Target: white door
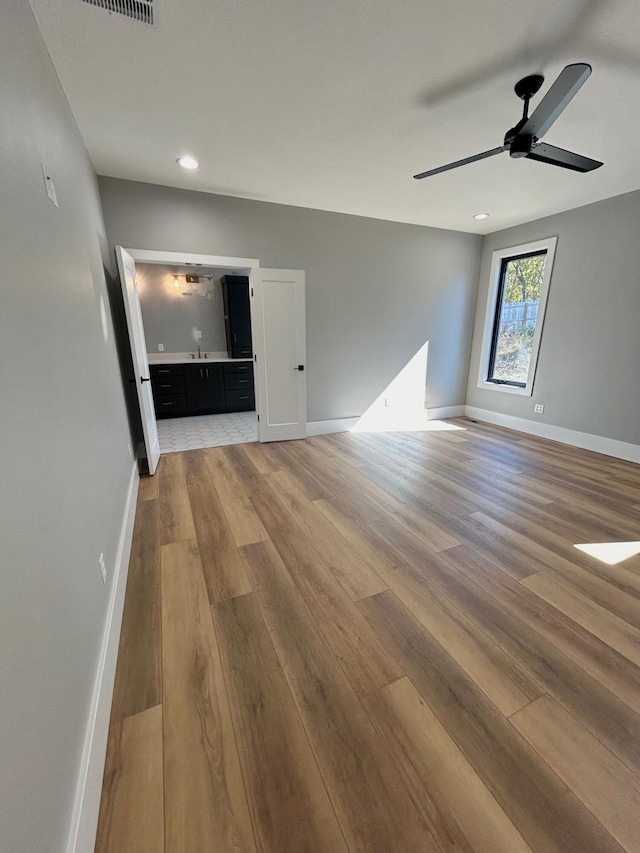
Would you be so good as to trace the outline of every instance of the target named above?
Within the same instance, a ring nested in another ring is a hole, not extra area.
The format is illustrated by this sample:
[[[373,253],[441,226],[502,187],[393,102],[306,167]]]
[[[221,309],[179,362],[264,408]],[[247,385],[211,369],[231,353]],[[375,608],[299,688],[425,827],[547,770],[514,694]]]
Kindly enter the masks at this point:
[[[121,283],[133,362],[148,465],[150,474],[154,474],[160,455],[159,441],[152,394],[147,353],[137,284],[135,263],[133,259],[122,247],[118,246],[116,252]]]
[[[258,435],[261,442],[304,438],[306,434],[306,344],[305,321],[305,272],[300,270],[282,270],[254,268],[250,274],[252,331],[256,376],[258,424]]]

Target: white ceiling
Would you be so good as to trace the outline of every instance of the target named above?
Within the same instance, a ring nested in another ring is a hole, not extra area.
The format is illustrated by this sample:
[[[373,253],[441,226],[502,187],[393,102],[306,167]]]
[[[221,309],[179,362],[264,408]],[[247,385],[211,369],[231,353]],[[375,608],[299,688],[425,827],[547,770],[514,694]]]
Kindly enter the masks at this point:
[[[483,233],[640,188],[640,2],[632,0],[288,0],[158,0],[158,25],[151,28],[75,0],[30,0],[97,172],[109,176],[380,218]],[[420,182],[411,175],[501,144],[504,132],[520,118],[522,105],[511,88],[521,76],[541,70],[546,76],[545,90],[566,63],[590,61],[595,72],[544,140],[606,162],[601,169],[585,176],[532,161],[511,159],[505,154]],[[201,168],[188,174],[174,162],[185,151],[197,157]],[[473,213],[491,212],[491,219],[475,223]]]

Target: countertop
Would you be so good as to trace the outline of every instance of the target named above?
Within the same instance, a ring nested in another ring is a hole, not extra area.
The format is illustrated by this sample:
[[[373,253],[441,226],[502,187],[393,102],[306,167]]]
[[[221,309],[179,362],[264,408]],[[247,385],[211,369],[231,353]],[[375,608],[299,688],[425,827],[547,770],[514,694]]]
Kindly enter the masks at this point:
[[[169,364],[201,364],[204,362],[208,363],[253,361],[253,358],[230,358],[226,352],[210,352],[205,359],[204,353],[200,359],[194,357],[189,353],[148,353],[148,361],[149,365]]]

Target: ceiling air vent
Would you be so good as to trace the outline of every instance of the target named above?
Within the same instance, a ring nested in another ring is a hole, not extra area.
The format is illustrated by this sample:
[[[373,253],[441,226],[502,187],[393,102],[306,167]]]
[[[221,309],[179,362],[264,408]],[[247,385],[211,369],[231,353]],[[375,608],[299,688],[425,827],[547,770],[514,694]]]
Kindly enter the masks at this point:
[[[111,13],[116,13],[137,21],[150,25],[154,25],[154,0],[82,0],[84,3],[104,9]]]

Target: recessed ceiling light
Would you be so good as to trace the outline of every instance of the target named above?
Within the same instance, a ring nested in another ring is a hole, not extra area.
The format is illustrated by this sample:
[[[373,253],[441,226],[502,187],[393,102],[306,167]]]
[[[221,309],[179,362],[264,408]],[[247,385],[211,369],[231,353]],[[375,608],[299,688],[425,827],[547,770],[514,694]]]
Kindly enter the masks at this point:
[[[190,155],[186,155],[178,158],[177,163],[182,167],[189,170],[193,170],[198,168],[198,161]]]
[[[489,217],[491,215],[487,213],[477,213],[472,217],[476,220],[483,220]]]

